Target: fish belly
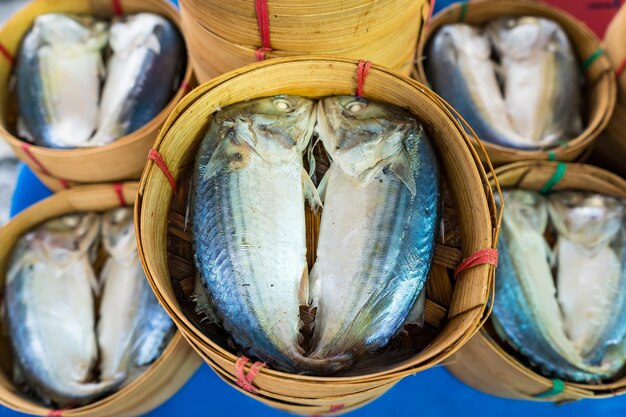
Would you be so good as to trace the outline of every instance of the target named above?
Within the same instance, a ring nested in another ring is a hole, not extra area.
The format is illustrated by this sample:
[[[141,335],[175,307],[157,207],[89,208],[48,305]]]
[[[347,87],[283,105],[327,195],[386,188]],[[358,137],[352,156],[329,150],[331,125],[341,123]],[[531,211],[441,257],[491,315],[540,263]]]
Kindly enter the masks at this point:
[[[97,124],[100,89],[100,81],[99,74],[101,63],[101,58],[98,52],[81,51],[61,52],[49,47],[44,47],[39,50],[40,76],[42,80],[43,90],[43,105],[49,118],[50,128],[55,147],[63,148],[80,147],[90,146],[89,140],[96,128]]]

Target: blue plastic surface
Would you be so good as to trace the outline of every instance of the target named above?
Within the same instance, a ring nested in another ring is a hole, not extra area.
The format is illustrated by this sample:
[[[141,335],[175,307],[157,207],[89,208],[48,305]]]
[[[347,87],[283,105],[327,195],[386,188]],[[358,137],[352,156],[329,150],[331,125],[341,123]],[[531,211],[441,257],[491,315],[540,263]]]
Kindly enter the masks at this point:
[[[626,410],[626,397],[621,397],[603,400],[588,400],[558,406],[548,403],[537,403],[499,399],[479,392],[460,383],[440,366],[412,377],[405,378],[381,399],[349,415],[356,417],[409,416],[459,416],[476,417],[502,416],[511,417],[604,416],[619,415]],[[207,366],[203,365],[184,387],[163,405],[147,415],[151,417],[192,416],[211,416],[238,417],[243,415],[272,417],[290,415],[272,409],[238,392],[220,380]],[[11,210],[13,215],[51,194],[26,166],[21,168]],[[0,417],[11,417],[24,416],[0,406]],[[450,0],[437,0],[436,11],[454,2]]]

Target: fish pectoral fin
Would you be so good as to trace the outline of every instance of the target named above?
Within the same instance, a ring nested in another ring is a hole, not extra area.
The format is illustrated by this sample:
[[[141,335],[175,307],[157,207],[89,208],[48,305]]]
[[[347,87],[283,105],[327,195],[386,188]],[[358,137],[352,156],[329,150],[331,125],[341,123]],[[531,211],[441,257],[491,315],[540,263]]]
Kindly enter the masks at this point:
[[[329,175],[330,170],[325,173],[320,182],[317,188],[317,192],[319,196],[321,201],[324,202],[325,200],[325,196],[327,188]]]
[[[417,190],[415,181],[411,167],[411,162],[409,156],[407,152],[403,150],[395,156],[392,159],[388,166],[390,171],[400,180],[405,184],[410,191],[413,197],[417,194]]]
[[[232,156],[230,151],[231,141],[227,138],[219,143],[212,154],[206,166],[202,168],[203,173],[202,178],[203,181],[208,181],[219,173],[224,170],[229,169]]]
[[[309,279],[308,266],[304,265],[303,271],[300,284],[298,296],[299,296],[299,301],[301,305],[309,305]]]
[[[426,292],[424,288],[420,293],[416,300],[414,305],[410,311],[406,319],[405,324],[414,324],[422,328],[424,324],[424,318],[426,298]]]
[[[304,196],[308,202],[312,210],[316,212],[323,207],[318,191],[315,186],[308,174],[304,168],[301,170],[301,174]]]

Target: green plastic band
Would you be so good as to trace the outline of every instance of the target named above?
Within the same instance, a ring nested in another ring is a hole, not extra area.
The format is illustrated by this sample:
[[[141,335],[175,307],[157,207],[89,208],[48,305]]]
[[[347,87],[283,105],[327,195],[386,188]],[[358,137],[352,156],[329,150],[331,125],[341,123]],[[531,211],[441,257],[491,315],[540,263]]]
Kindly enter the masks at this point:
[[[567,169],[567,165],[563,162],[559,162],[553,175],[545,184],[540,191],[543,194],[548,194],[554,187],[556,185],[560,182],[565,174]]]
[[[468,9],[468,2],[466,1],[462,1],[460,4],[460,9],[459,20],[460,22],[464,22],[465,21]]]
[[[552,379],[552,383],[553,385],[551,389],[543,393],[536,395],[535,398],[547,398],[561,394],[564,390],[565,386],[563,381],[558,379]]]
[[[549,152],[548,150],[548,160],[551,161],[556,161],[556,152],[554,150],[550,150]]]
[[[581,68],[583,72],[587,71],[592,64],[601,56],[605,53],[603,49],[599,49],[590,56],[581,64]]]

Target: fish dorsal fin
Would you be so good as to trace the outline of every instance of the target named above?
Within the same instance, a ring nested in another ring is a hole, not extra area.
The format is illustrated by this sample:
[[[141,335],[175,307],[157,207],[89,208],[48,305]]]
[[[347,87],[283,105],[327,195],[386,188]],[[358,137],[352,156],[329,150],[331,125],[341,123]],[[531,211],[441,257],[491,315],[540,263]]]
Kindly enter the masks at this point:
[[[319,193],[308,174],[304,168],[301,171],[301,175],[304,195],[310,206],[313,211],[316,212],[323,206]]]
[[[413,197],[417,194],[417,190],[415,181],[411,165],[411,161],[408,154],[406,150],[402,150],[402,151],[392,158],[388,166],[389,171],[390,171],[400,180],[405,184],[410,191]]]

